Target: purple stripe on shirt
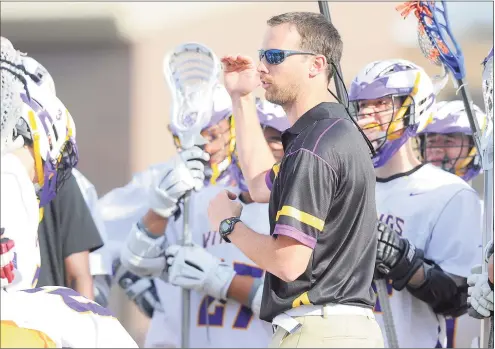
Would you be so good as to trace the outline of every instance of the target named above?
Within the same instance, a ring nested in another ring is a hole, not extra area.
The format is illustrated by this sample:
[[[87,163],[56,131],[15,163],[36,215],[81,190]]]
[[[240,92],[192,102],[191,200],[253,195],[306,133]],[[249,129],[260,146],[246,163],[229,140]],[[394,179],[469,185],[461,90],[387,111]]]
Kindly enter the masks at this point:
[[[316,239],[298,230],[291,226],[282,224],[277,224],[274,230],[273,235],[282,235],[290,237],[296,240],[302,244],[312,249],[314,249],[316,245]]]
[[[265,182],[269,190],[271,191],[272,189],[273,184],[270,178],[270,176],[271,170],[268,170],[265,175]]]

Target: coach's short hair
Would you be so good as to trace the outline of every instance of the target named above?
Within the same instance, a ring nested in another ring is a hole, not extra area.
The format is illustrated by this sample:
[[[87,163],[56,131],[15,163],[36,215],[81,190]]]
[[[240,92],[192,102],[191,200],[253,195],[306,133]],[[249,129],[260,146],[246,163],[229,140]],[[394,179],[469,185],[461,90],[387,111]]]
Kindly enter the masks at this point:
[[[287,23],[291,24],[295,26],[301,38],[300,49],[325,56],[328,64],[328,80],[330,81],[334,73],[334,69],[331,63],[338,64],[342,56],[343,44],[339,33],[335,27],[322,14],[311,12],[290,12],[277,15],[268,20],[267,24],[272,27],[282,24]]]

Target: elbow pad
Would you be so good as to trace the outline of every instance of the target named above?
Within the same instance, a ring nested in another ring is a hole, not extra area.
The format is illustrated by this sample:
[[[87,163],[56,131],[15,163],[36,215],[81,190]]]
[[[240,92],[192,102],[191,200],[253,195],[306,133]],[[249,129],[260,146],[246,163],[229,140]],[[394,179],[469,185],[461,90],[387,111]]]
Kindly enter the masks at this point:
[[[458,286],[456,282],[451,276],[446,273],[437,265],[429,261],[424,263],[425,273],[425,281],[419,287],[407,286],[407,290],[414,296],[430,305],[436,314],[447,316],[457,317],[466,313],[468,307],[467,302],[467,281],[464,277]]]

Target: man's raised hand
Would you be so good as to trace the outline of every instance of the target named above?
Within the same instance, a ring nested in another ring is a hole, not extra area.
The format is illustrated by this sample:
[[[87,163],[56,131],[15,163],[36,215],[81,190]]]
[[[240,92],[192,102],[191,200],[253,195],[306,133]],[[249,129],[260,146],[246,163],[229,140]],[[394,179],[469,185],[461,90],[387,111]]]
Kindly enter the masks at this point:
[[[231,97],[233,98],[246,96],[255,90],[260,84],[260,79],[254,62],[250,57],[238,55],[239,56],[233,56],[229,55],[222,58],[221,61],[223,65],[224,73],[224,83],[227,90]]]

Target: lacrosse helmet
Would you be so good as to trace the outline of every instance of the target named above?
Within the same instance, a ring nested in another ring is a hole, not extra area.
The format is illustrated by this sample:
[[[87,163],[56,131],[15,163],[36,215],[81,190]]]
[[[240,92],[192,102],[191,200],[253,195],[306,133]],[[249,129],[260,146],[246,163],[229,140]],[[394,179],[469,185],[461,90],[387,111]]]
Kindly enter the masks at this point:
[[[349,100],[356,105],[357,119],[369,116],[377,117],[377,121],[364,128],[379,128],[381,136],[369,140],[375,144],[375,150],[376,154],[373,158],[374,168],[383,166],[414,133],[415,129],[422,130],[431,120],[435,104],[434,86],[431,79],[422,68],[407,60],[394,59],[372,62],[365,66],[353,80],[350,87]],[[379,105],[369,109],[368,102]],[[401,106],[396,108],[394,102],[398,100]]]
[[[287,115],[281,106],[269,102],[258,98],[256,100],[256,108],[257,114],[260,124],[263,129],[268,128],[272,128],[282,133],[290,127]],[[240,167],[240,163],[237,151],[234,151],[234,166],[231,166],[231,172],[237,183],[239,188],[243,191],[248,191],[248,188]]]
[[[453,173],[467,181],[478,175],[482,169],[480,156],[477,150],[472,137],[472,131],[465,108],[464,103],[459,100],[447,102],[445,101],[437,102],[437,109],[434,114],[433,121],[425,127],[422,131],[418,132],[419,143],[419,150],[423,161],[434,164],[449,172]],[[483,128],[486,123],[486,116],[478,106],[473,105],[473,110],[478,123]],[[469,136],[468,140],[453,137],[460,134]],[[448,135],[452,137],[443,136]]]
[[[21,68],[22,63],[20,53],[15,49],[10,41],[4,37],[0,37],[0,66],[1,84],[0,88],[1,100],[1,153],[3,155],[17,146],[14,143],[14,137],[16,124],[21,115],[23,103],[20,96],[22,91],[26,92],[26,81],[25,76]]]
[[[52,93],[56,95],[55,83],[51,75],[43,65],[33,58],[23,54],[22,59],[22,63],[24,67],[26,72],[34,83],[47,89]]]
[[[33,147],[37,182],[35,188],[38,195],[40,207],[46,206],[55,196],[58,190],[69,177],[72,169],[78,163],[78,152],[75,140],[76,134],[75,125],[71,115],[63,103],[52,93],[47,89],[40,86],[28,78],[29,97],[26,93],[21,93],[21,97],[24,102],[22,114],[16,128],[18,135],[23,137],[24,143]]]

